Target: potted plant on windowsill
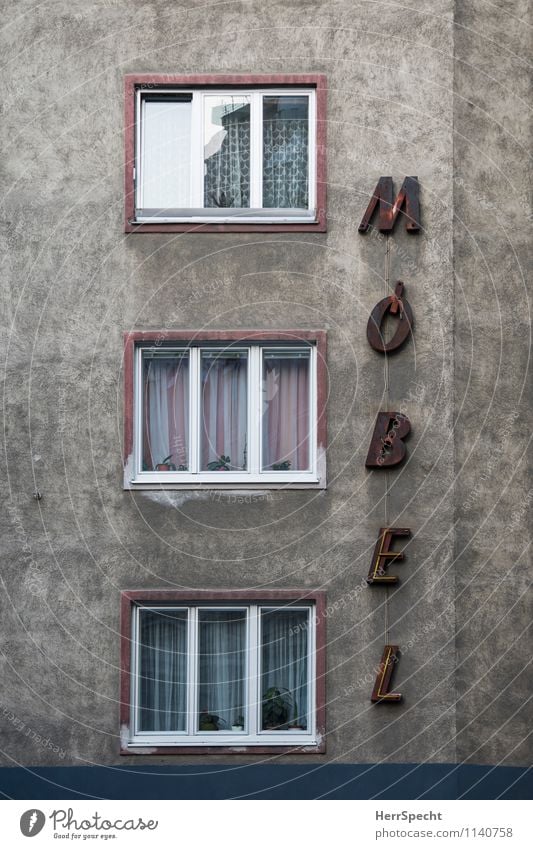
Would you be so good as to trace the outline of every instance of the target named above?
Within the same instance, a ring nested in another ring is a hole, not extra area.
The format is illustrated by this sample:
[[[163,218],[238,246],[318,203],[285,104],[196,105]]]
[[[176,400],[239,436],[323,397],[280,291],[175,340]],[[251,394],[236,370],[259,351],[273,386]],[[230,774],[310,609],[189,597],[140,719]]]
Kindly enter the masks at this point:
[[[172,471],[176,471],[176,467],[174,463],[168,462],[171,460],[172,454],[166,457],[159,463],[155,464],[155,471],[164,472]]]
[[[241,716],[237,716],[235,720],[233,725],[231,726],[231,730],[235,732],[239,732],[244,730],[244,716],[240,715]]]
[[[199,731],[220,731],[224,726],[224,720],[217,715],[210,713],[207,708],[206,708],[201,711],[199,718]]]
[[[278,463],[274,463],[272,466],[272,470],[275,471],[289,471],[291,466],[291,462],[290,460],[286,460]]]
[[[287,689],[275,687],[270,687],[263,695],[262,706],[262,725],[264,730],[287,730],[287,726],[293,707],[293,700],[291,694]]]
[[[210,471],[230,471],[230,464],[231,460],[230,456],[222,455],[216,460],[212,461],[207,464],[207,469]]]

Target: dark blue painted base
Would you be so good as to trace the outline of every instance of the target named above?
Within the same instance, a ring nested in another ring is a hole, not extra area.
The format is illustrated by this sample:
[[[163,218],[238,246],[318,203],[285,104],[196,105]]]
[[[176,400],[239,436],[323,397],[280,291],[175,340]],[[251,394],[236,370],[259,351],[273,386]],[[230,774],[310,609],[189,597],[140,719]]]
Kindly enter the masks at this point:
[[[232,798],[271,799],[458,799],[531,799],[533,792],[533,771],[524,768],[437,764],[379,764],[271,765],[205,766],[47,767],[26,768],[18,767],[0,769],[0,793],[4,798],[23,799],[79,799],[86,798],[115,799],[226,799]]]

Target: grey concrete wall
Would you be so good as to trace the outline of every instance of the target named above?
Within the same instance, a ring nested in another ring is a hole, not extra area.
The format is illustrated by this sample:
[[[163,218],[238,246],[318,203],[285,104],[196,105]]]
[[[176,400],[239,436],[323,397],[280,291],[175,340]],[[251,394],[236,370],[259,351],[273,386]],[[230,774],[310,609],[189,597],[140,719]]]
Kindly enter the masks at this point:
[[[518,1],[490,7],[476,1],[458,7],[456,29],[454,231],[456,323],[455,345],[456,487],[457,673],[457,756],[466,762],[514,764],[531,763],[530,713],[531,675],[531,539],[533,492],[531,473],[531,211],[530,177],[531,129],[531,18],[527,3]]]
[[[451,1],[417,3],[417,10],[388,4],[343,2],[229,3],[208,8],[204,3],[129,3],[106,0],[90,4],[60,2],[7,8],[3,42],[7,63],[2,118],[2,333],[5,427],[2,571],[0,748],[4,765],[118,763],[119,590],[147,587],[325,587],[334,610],[328,618],[328,754],[284,760],[359,762],[489,760],[507,752],[508,763],[523,763],[524,749],[510,749],[523,733],[513,719],[489,742],[484,719],[475,719],[481,694],[495,688],[489,677],[469,690],[493,638],[470,655],[469,644],[488,634],[488,615],[476,615],[481,592],[485,611],[509,611],[526,579],[517,558],[523,541],[514,534],[501,538],[514,506],[525,503],[514,478],[482,544],[473,537],[510,477],[507,442],[492,478],[494,495],[476,482],[486,460],[483,440],[461,471],[468,445],[480,431],[477,397],[494,429],[503,404],[514,410],[525,365],[526,325],[522,312],[499,379],[501,406],[490,406],[500,343],[498,316],[487,293],[485,269],[463,220],[479,215],[471,194],[453,179],[454,154],[467,179],[485,179],[484,161],[474,144],[490,144],[513,170],[512,187],[520,186],[524,139],[496,131],[498,109],[505,108],[505,124],[519,119],[517,94],[494,93],[488,77],[456,60],[457,93],[454,100],[454,50],[480,50],[480,65],[489,62],[484,20],[475,19],[476,32],[454,27]],[[170,314],[175,328],[316,327],[328,329],[328,490],[321,492],[275,492],[244,506],[193,493],[161,495],[122,491],[122,331],[165,327]],[[323,234],[123,235],[122,74],[149,72],[325,72],[328,77],[328,233]],[[405,697],[401,706],[370,706],[369,697],[385,638],[385,592],[377,588],[353,592],[366,575],[378,528],[389,521],[413,529],[400,585],[387,600],[390,638],[404,647],[397,682]],[[381,174],[420,176],[424,232],[410,237],[398,228],[390,240],[356,231],[369,196]],[[366,342],[367,315],[395,279],[404,279],[416,321],[415,338],[386,366]],[[412,421],[408,463],[399,471],[367,473],[363,465],[377,412],[402,407]],[[504,177],[506,208],[494,208],[488,229],[479,227],[504,307],[512,312],[508,277],[519,290],[518,264],[509,248],[501,258],[499,215],[525,220]],[[498,71],[500,84],[524,77],[520,26],[498,39],[498,18],[486,25],[506,60]],[[491,707],[491,728],[500,727],[524,698],[520,681]],[[497,629],[497,653],[516,638],[526,616],[524,601]],[[480,351],[474,366],[465,366],[473,310]],[[501,545],[487,580],[470,581],[498,541]],[[459,95],[472,87],[491,104],[470,108]],[[480,497],[467,516],[458,514],[462,498],[472,487]],[[517,574],[489,598],[494,580],[515,563]],[[523,231],[512,226],[513,245],[524,248]],[[511,677],[506,657],[502,657],[499,682]],[[513,433],[528,438],[520,418]],[[47,737],[60,753],[35,739]],[[518,16],[522,3],[506,4]]]

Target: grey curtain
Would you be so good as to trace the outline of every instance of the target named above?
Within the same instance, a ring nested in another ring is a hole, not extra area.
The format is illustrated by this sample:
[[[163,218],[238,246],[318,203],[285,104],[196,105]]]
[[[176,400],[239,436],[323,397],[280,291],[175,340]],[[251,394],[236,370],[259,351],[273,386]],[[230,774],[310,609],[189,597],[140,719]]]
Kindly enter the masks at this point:
[[[199,712],[218,717],[220,721],[217,730],[230,729],[237,719],[246,713],[244,704],[245,690],[245,659],[246,615],[245,611],[199,611]]]
[[[282,691],[289,691],[292,703],[292,715],[289,721],[302,726],[308,727],[308,676],[307,663],[308,641],[308,613],[304,611],[290,611],[266,611],[262,613],[262,697],[271,688],[276,688]]]
[[[187,611],[147,611],[140,611],[140,625],[139,634],[141,646],[140,653],[140,731],[181,731],[186,729],[187,615]]]

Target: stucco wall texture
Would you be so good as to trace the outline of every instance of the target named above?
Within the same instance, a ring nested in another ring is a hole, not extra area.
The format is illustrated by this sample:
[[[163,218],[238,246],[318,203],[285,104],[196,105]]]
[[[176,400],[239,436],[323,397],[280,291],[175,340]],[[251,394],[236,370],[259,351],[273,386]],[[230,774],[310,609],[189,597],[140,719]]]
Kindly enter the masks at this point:
[[[526,709],[529,665],[528,549],[532,490],[528,476],[531,400],[527,401],[531,306],[524,279],[531,222],[525,162],[529,139],[527,2],[424,0],[418,3],[295,0],[211,3],[109,0],[2,4],[1,298],[4,424],[0,654],[0,747],[3,766],[195,762],[198,757],[119,757],[119,594],[124,588],[323,588],[328,594],[327,752],[281,757],[280,762],[461,762],[518,765],[528,764]],[[325,491],[274,491],[243,504],[197,492],[134,492],[122,490],[122,335],[127,330],[169,327],[174,328],[321,328],[328,331],[328,485]],[[326,73],[328,81],[327,234],[123,234],[123,76],[132,73]],[[388,632],[404,651],[394,686],[405,696],[401,705],[370,705],[372,684],[385,640],[385,589],[362,587],[380,525],[412,528],[399,586],[388,591]],[[396,190],[406,174],[420,177],[423,231],[410,236],[398,225],[390,238],[356,230],[379,176],[392,174]],[[400,278],[417,321],[414,336],[388,363],[366,343],[367,315]],[[408,462],[390,473],[366,471],[364,463],[377,412],[387,409],[406,411],[412,423]],[[209,762],[264,762],[265,756],[216,755]]]

